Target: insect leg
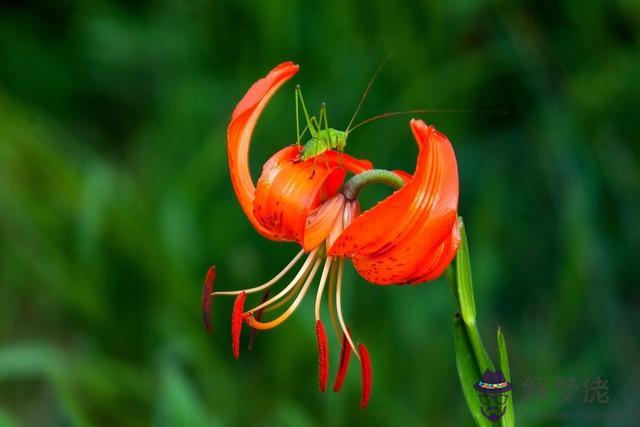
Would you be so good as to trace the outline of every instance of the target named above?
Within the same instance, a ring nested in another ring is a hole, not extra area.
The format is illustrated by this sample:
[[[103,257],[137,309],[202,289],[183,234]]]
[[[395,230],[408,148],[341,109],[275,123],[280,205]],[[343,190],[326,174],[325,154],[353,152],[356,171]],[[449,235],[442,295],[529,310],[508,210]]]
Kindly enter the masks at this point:
[[[296,130],[297,136],[296,145],[300,146],[301,133],[300,135],[299,114],[299,93],[300,85],[296,86],[295,95],[295,103],[296,125]]]
[[[310,118],[310,128],[313,127],[315,127],[315,135],[312,131],[312,136],[315,138],[319,138],[319,134],[321,127],[318,119],[314,116]]]
[[[317,157],[318,156],[314,155],[313,160],[313,166],[311,175],[310,175],[309,179],[313,179],[313,176],[314,178],[316,171]]]
[[[303,98],[300,85],[296,85],[296,94],[297,98],[302,106],[305,117],[307,123],[307,127],[308,127],[311,134],[314,139],[317,135],[317,130],[320,128],[314,127],[312,120],[315,119],[314,117],[310,118]]]
[[[328,120],[327,115],[327,108],[325,103],[323,101],[319,115],[319,120],[320,122],[324,121],[326,136],[326,150],[323,150],[323,156],[327,169],[329,169],[329,166],[326,154],[327,150],[334,148],[334,144],[331,138],[331,134],[329,130]]]
[[[311,179],[315,176],[318,155],[325,152],[328,147],[326,147],[326,143],[323,139],[320,134],[322,130],[321,129],[322,118],[326,113],[326,108],[324,104],[321,107],[318,117],[318,120],[315,116],[310,119],[312,124],[315,126],[316,132],[315,138],[313,146],[313,153],[311,153],[313,157],[313,166],[312,173],[309,179]]]
[[[338,139],[337,141],[338,136],[336,134],[336,140],[334,141],[331,136],[329,129],[327,108],[323,102],[323,109],[321,109],[321,113],[320,120],[324,120],[325,128],[326,129],[328,149],[336,149],[338,153],[339,165],[342,168],[342,150],[338,146]],[[325,154],[325,160],[327,163],[328,168],[328,162]],[[324,113],[324,117],[322,117],[322,113]]]

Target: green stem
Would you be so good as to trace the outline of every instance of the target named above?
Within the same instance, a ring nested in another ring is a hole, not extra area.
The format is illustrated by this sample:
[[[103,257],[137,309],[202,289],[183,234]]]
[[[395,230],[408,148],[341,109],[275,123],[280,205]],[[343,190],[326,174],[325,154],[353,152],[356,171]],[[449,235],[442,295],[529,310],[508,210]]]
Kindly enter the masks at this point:
[[[444,276],[449,286],[453,296],[456,303],[456,307],[460,310],[460,302],[458,297],[455,268],[453,262],[445,269]]]
[[[466,231],[461,216],[458,220],[461,241],[455,260],[447,269],[444,274],[449,284],[458,310],[454,317],[454,332],[457,367],[462,389],[470,412],[478,426],[484,426],[488,425],[477,404],[472,384],[479,379],[486,370],[495,371],[494,366],[484,346],[476,321],[476,308],[472,280]],[[499,355],[499,367],[510,382],[511,378],[505,340],[501,330],[499,329],[497,335]],[[512,393],[509,391],[506,412],[499,424],[503,427],[514,427],[514,405]]]
[[[446,276],[449,281],[455,299],[460,309],[464,325],[480,371],[482,373],[487,370],[494,370],[493,364],[483,344],[476,322],[476,310],[471,271],[468,246],[466,232],[462,217],[458,217],[458,225],[461,239],[458,251],[455,260],[455,275],[454,268],[450,267]]]
[[[356,175],[350,178],[344,186],[342,192],[348,200],[355,200],[362,189],[368,185],[376,183],[384,184],[399,189],[404,185],[404,180],[394,173],[383,169],[372,169]]]
[[[464,322],[468,337],[476,359],[481,374],[488,370],[494,371],[494,366],[485,348],[475,321],[471,323]]]
[[[492,363],[485,348],[474,317],[473,319],[462,319],[476,362],[481,373],[488,369],[493,370],[494,368]],[[445,275],[458,309],[460,309],[460,301],[459,290],[453,266],[449,266],[445,271]]]

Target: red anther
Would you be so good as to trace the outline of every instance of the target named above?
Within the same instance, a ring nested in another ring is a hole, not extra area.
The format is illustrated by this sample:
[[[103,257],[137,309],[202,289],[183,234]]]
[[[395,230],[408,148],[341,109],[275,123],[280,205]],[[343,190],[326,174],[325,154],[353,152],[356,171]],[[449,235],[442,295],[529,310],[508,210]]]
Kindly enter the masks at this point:
[[[316,320],[316,329],[318,345],[319,357],[319,373],[318,377],[319,383],[319,387],[321,392],[325,392],[327,387],[328,379],[329,362],[328,355],[328,343],[326,334],[325,329],[323,325],[321,320]]]
[[[216,274],[216,266],[211,266],[208,270],[205,279],[202,291],[202,305],[203,321],[206,332],[209,334],[211,333],[211,322],[210,318],[212,298],[213,286]]]
[[[231,326],[232,330],[232,346],[233,354],[236,359],[239,357],[239,351],[240,337],[243,321],[243,313],[244,303],[246,298],[246,294],[247,293],[243,292],[237,296],[234,303],[232,315],[232,322]]]
[[[361,404],[361,408],[366,408],[369,402],[370,397],[371,393],[371,387],[372,383],[371,378],[371,363],[369,354],[364,344],[359,344],[358,350],[359,350],[361,366],[362,384]]]
[[[338,392],[341,388],[348,369],[350,359],[351,355],[351,346],[350,346],[346,335],[343,334],[342,347],[340,357],[340,362],[333,389],[334,392]]]
[[[255,341],[255,337],[258,330],[254,328],[251,328],[250,332],[250,336],[247,349],[251,351]],[[262,317],[264,310],[265,306],[256,312],[255,319],[258,321],[260,321]],[[269,296],[270,290],[268,287],[267,289],[264,293],[260,304],[262,304],[267,300]]]

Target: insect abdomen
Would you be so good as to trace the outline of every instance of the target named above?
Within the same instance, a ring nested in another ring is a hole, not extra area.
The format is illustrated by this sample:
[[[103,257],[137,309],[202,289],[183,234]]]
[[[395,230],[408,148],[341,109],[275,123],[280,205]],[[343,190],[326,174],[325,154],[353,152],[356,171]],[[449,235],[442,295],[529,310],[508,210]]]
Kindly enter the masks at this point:
[[[318,139],[312,139],[305,144],[302,151],[300,153],[300,159],[304,161],[310,159],[319,155],[323,153],[329,149],[325,141]]]

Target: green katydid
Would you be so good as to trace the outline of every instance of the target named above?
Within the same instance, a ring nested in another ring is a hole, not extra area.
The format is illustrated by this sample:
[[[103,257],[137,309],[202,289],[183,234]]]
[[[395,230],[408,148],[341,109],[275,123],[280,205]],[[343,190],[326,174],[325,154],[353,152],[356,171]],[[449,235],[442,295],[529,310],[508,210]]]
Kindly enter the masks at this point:
[[[328,122],[326,104],[322,103],[318,117],[309,116],[302,94],[300,85],[296,85],[295,94],[296,128],[297,132],[297,145],[300,145],[302,136],[309,130],[311,137],[304,145],[298,156],[298,161],[304,161],[321,155],[325,152],[334,149],[340,152],[344,151],[350,132],[364,125],[377,120],[398,115],[437,112],[466,113],[506,114],[506,111],[494,110],[437,109],[420,109],[383,113],[369,118],[351,127],[375,79],[386,59],[385,59],[372,76],[346,129],[342,131],[329,127]],[[300,133],[299,106],[301,104],[306,122],[306,128]]]
[[[316,157],[329,150],[334,149],[340,152],[344,151],[349,133],[349,132],[365,123],[363,122],[356,126],[352,129],[351,127],[377,75],[388,58],[388,56],[379,66],[372,76],[348,125],[346,130],[342,131],[335,129],[329,127],[328,122],[326,105],[322,103],[318,118],[309,116],[304,100],[300,86],[296,85],[295,94],[297,144],[300,145],[300,140],[308,128],[312,138],[305,144],[299,155],[299,160],[303,161]],[[300,132],[299,109],[300,104],[303,110],[306,122],[306,127],[302,134]]]
[[[308,128],[312,138],[304,145],[299,155],[299,160],[304,161],[316,157],[329,150],[334,149],[342,152],[346,146],[349,129],[342,131],[328,127],[327,109],[325,103],[322,103],[317,120],[315,116],[309,117],[302,95],[299,84],[296,88],[296,112],[297,138],[297,144],[300,145],[300,140]],[[303,109],[306,121],[306,128],[301,135],[298,114],[299,116],[299,104],[301,104]]]

